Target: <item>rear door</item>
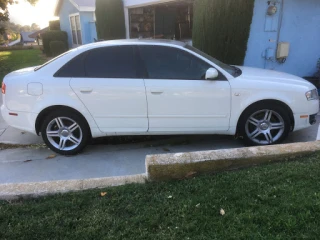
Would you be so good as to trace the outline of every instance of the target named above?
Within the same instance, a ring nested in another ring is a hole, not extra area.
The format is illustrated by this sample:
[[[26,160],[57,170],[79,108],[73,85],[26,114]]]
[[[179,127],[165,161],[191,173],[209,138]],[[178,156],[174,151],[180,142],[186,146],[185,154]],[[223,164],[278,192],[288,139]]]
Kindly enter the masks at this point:
[[[95,120],[100,130],[106,133],[118,134],[147,132],[148,128],[147,109],[147,105],[145,91],[144,80],[137,77],[137,71],[135,50],[135,46],[111,46],[93,49],[87,52],[78,57],[80,60],[74,64],[81,73],[79,77],[73,77],[70,82],[71,87],[75,93],[87,108]]]

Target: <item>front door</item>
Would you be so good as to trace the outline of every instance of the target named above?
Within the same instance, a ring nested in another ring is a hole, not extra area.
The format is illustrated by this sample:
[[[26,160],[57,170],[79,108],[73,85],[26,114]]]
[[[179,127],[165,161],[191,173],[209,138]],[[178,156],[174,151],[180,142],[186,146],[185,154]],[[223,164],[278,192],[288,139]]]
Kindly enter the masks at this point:
[[[173,133],[217,133],[229,130],[230,108],[230,84],[221,74],[216,80],[205,80],[205,73],[212,66],[195,56],[181,49],[177,48],[161,46],[140,46],[140,53],[141,57],[146,69],[146,77],[145,81],[148,104],[149,132],[154,133],[162,132]]]
[[[105,47],[95,49],[83,54],[83,66],[85,77],[72,78],[70,83],[71,87],[79,98],[87,108],[95,120],[101,131],[114,134],[134,133],[147,132],[148,128],[147,109],[144,80],[137,77],[135,54],[135,48],[131,46],[120,46],[118,47]],[[82,66],[79,66],[79,72],[80,70]]]

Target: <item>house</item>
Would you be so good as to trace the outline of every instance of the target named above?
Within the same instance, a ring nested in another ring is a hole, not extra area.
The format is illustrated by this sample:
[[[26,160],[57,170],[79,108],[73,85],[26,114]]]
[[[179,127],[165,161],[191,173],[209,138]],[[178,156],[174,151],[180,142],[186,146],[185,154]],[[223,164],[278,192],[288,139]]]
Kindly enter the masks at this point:
[[[59,16],[60,20],[60,26],[61,30],[66,31],[68,35],[69,47],[76,47],[80,45],[90,43],[94,41],[97,36],[95,22],[95,0],[58,0],[55,9],[55,16]]]
[[[320,0],[314,0],[303,1],[298,0],[255,0],[251,27],[244,64],[248,66],[270,69],[291,73],[302,77],[307,76],[312,76],[316,71],[317,63],[320,57],[320,14]],[[124,4],[124,11],[126,26],[126,38],[168,38],[191,42],[192,37],[193,9],[193,0],[122,0]],[[95,26],[95,0],[58,0],[57,6],[55,10],[55,15],[60,17],[61,29],[68,32],[70,47],[93,42],[97,36]]]
[[[20,32],[20,42],[23,44],[31,44],[36,42],[35,38],[32,38],[28,36],[34,33],[32,32]]]
[[[49,27],[45,27],[47,28],[44,28],[40,30],[36,31],[29,35],[30,38],[32,38],[36,39],[39,34],[41,35],[42,34],[47,32],[48,30],[49,32]]]
[[[41,35],[47,32],[48,30],[49,32],[49,27],[45,27],[47,28],[44,28],[40,30],[36,31],[29,35],[30,38],[34,38],[36,40],[38,45],[43,45],[43,44],[42,40]]]

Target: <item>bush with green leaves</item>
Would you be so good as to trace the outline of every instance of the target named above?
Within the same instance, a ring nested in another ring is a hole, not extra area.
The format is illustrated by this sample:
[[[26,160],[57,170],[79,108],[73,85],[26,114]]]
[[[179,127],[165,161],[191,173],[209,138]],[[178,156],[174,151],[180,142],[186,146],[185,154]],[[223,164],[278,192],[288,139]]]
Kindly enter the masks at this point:
[[[51,53],[50,42],[55,41],[60,41],[64,43],[65,45],[65,50],[68,50],[68,37],[66,32],[64,31],[59,31],[55,30],[53,31],[48,31],[42,34],[41,36],[43,40],[43,44],[44,52],[47,56],[53,56],[53,55],[52,51]]]
[[[193,41],[193,45],[208,54],[228,64],[242,65],[244,61],[250,30],[253,14],[254,0],[195,0],[194,5]]]
[[[61,30],[60,25],[60,20],[52,20],[54,21],[49,21],[49,30]]]
[[[54,57],[59,55],[65,52],[66,50],[66,46],[64,42],[60,41],[51,41],[50,44],[50,50],[52,54],[53,57],[54,55]]]
[[[109,40],[118,39],[122,39],[126,38],[125,29],[124,9],[122,0],[96,0],[96,12],[95,10],[96,18],[96,27],[99,40],[100,39]]]

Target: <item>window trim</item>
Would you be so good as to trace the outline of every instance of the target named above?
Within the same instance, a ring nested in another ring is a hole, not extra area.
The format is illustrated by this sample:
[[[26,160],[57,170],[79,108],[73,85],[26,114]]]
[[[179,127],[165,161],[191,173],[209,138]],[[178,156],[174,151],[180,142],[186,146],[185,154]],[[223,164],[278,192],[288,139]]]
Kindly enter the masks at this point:
[[[81,14],[79,13],[72,13],[74,14],[69,14],[69,23],[71,34],[72,45],[73,47],[77,47],[83,45],[83,40],[85,36],[83,30],[82,31],[81,20]],[[80,29],[82,44],[79,44],[77,32],[78,31],[77,28],[76,23],[75,21],[76,33],[76,40],[77,44],[74,44],[73,38],[72,29],[71,17],[74,17],[74,20],[76,16],[79,16],[80,28]]]
[[[157,45],[141,44],[142,45],[137,45],[138,53],[138,57],[137,62],[142,66],[140,70],[143,69],[144,75],[144,79],[152,80],[169,80],[167,81],[174,80],[182,80],[193,81],[191,80],[198,81],[228,81],[227,77],[211,62],[205,60],[200,57],[194,53],[190,51],[187,51],[183,48],[178,47],[174,46]],[[200,61],[209,65],[217,70],[219,74],[219,79],[212,80],[206,79],[190,79],[170,78],[172,79],[164,78],[150,78],[148,75],[148,70],[141,53],[141,47],[147,47],[161,47],[170,48],[184,52],[191,55],[196,58]]]

